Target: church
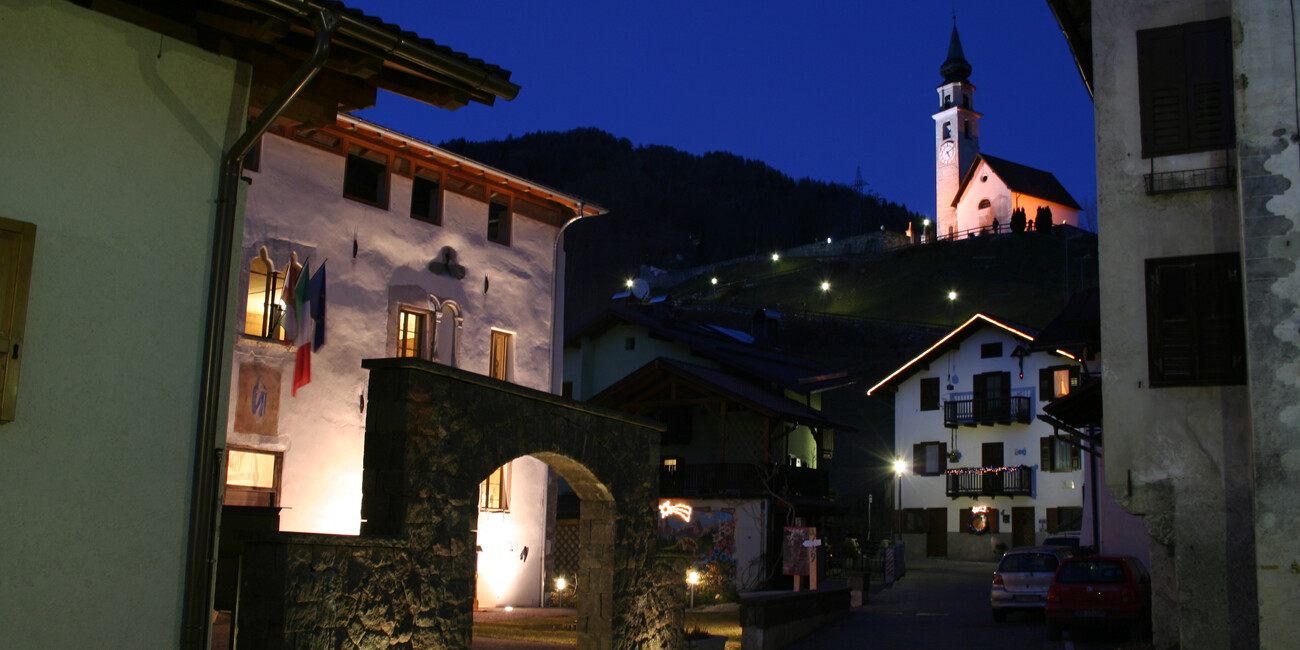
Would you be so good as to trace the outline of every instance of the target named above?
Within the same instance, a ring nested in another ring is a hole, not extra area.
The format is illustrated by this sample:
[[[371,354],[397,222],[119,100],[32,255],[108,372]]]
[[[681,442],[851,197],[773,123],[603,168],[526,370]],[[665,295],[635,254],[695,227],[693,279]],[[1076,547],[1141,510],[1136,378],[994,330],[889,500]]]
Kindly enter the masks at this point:
[[[946,59],[939,69],[944,81],[937,87],[941,108],[935,113],[936,231],[939,238],[953,239],[1010,230],[1012,212],[1022,208],[1030,225],[1050,211],[1051,225],[1078,226],[1081,208],[1052,173],[980,153],[979,121],[983,115],[974,109],[973,98],[975,87],[969,80],[972,68],[965,58],[957,29],[954,23]]]

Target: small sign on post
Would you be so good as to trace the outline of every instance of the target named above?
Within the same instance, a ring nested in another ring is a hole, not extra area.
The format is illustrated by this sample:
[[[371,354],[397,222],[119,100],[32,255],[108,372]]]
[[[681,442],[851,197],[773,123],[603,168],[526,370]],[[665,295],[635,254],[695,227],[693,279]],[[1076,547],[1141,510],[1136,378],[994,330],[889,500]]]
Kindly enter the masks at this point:
[[[793,576],[795,592],[802,591],[802,576],[810,576],[810,589],[817,590],[817,547],[821,545],[821,541],[816,538],[816,528],[810,527],[785,527],[783,543],[783,574]]]

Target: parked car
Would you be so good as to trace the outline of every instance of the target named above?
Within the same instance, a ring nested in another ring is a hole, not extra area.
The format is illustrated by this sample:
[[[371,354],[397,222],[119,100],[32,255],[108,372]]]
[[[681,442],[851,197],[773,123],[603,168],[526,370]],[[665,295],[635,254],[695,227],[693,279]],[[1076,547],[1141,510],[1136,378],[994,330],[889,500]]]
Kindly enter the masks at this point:
[[[1151,630],[1151,586],[1149,573],[1141,561],[1131,556],[1094,556],[1070,558],[1062,561],[1052,581],[1045,606],[1047,634],[1049,640],[1059,640],[1063,629],[1086,627],[1125,627],[1133,639],[1147,639]]]
[[[1070,548],[1078,555],[1081,545],[1081,534],[1077,531],[1055,533],[1045,538],[1042,544],[1048,546],[1065,546]]]
[[[1072,556],[1072,552],[1068,547],[1058,546],[1016,547],[1005,552],[993,573],[990,598],[992,616],[995,621],[1002,622],[1012,611],[1042,611],[1052,579],[1061,561]]]

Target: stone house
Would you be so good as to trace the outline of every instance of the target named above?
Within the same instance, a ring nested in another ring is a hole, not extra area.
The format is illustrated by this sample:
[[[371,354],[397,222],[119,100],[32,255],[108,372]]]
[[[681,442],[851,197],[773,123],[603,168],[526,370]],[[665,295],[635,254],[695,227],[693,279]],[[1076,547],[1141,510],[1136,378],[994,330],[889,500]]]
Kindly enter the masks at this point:
[[[775,346],[780,315],[769,310],[757,310],[752,333],[674,318],[669,298],[652,298],[647,305],[618,303],[566,336],[563,390],[577,399],[661,421],[668,426],[659,449],[660,545],[697,545],[697,566],[722,574],[741,592],[781,580],[781,544],[784,526],[823,526],[824,518],[845,511],[834,500],[823,461],[833,456],[835,433],[854,433],[855,427],[820,412],[823,393],[852,384],[847,374],[791,355]]]
[[[331,2],[304,0],[210,0],[188,3],[7,0],[0,4],[0,81],[6,145],[0,213],[4,234],[4,397],[0,412],[0,468],[7,477],[0,565],[5,603],[0,615],[6,645],[17,647],[97,647],[109,639],[121,648],[207,647],[231,349],[235,335],[236,261],[241,223],[240,170],[246,148],[272,116],[282,126],[333,123],[336,112],[370,106],[381,87],[445,108],[512,98],[517,91],[507,73]],[[269,118],[249,127],[250,106]]]
[[[1101,369],[1099,356],[1088,361],[1059,349],[1037,350],[1033,330],[978,313],[934,343],[929,348],[868,389],[867,395],[893,396],[895,459],[902,462],[895,481],[892,507],[899,511],[895,527],[913,557],[943,557],[966,560],[989,560],[998,558],[998,547],[1033,546],[1052,533],[1080,530],[1083,524],[1085,475],[1089,452],[1059,435],[1040,415],[1042,406],[1079,388],[1081,380]]]
[[[1150,533],[1156,647],[1281,648],[1293,646],[1300,629],[1295,610],[1300,518],[1294,492],[1300,467],[1295,460],[1300,442],[1295,406],[1300,339],[1296,337],[1298,277],[1294,244],[1300,212],[1297,105],[1297,15],[1288,4],[1256,0],[1196,2],[1050,1],[1096,106],[1102,336],[1110,358],[1103,382],[1109,487],[1126,510],[1141,516]]]

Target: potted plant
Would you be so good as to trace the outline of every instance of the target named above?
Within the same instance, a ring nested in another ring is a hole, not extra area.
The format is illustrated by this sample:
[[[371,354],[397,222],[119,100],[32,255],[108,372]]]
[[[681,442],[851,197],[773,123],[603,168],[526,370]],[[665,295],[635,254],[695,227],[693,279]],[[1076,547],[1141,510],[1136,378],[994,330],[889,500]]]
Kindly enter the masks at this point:
[[[697,626],[685,633],[683,647],[684,649],[699,650],[725,650],[727,637],[720,635],[713,635]]]

